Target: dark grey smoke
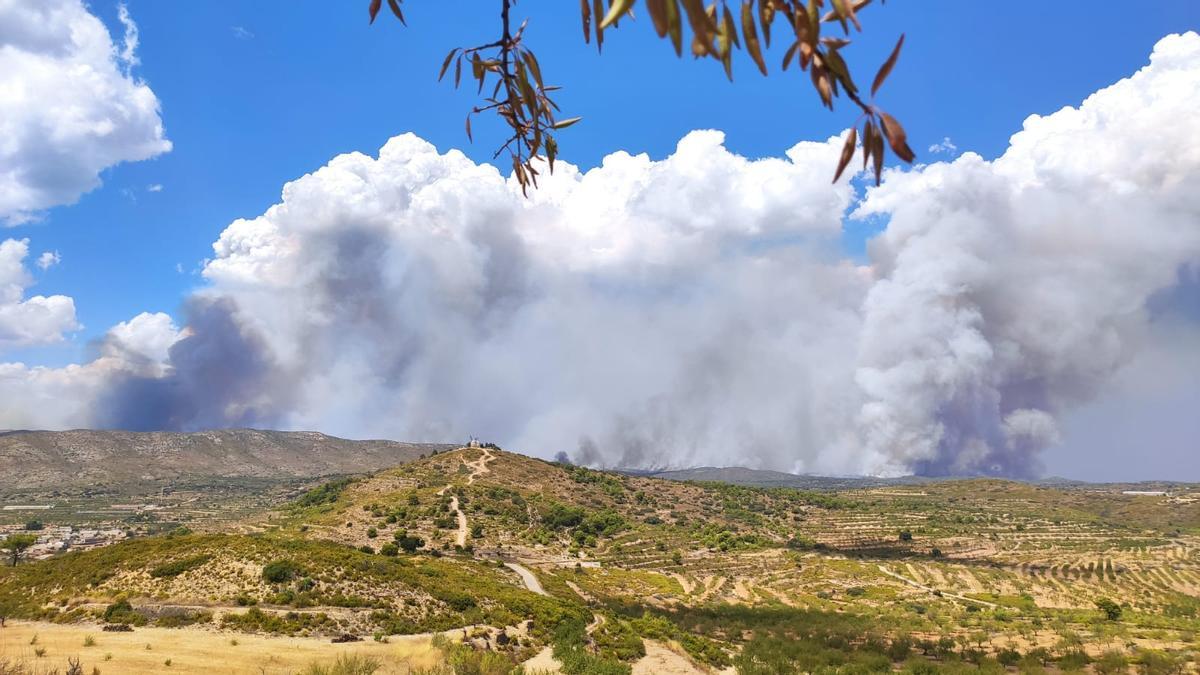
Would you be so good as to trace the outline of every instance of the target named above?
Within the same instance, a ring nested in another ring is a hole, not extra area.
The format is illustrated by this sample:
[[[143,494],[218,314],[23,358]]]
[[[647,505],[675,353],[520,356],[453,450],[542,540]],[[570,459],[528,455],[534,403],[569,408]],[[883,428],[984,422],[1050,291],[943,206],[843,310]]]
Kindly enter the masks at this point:
[[[888,224],[868,245],[869,264],[839,254],[853,185],[827,181],[842,142],[799,143],[780,158],[750,160],[727,151],[719,131],[692,132],[663,161],[617,152],[586,173],[563,163],[527,200],[496,170],[407,134],[393,138],[374,157],[352,152],[285,186],[281,201],[257,218],[236,220],[222,234],[202,272],[210,285],[192,309],[183,342],[161,314],[120,328],[115,337],[131,355],[61,371],[0,365],[0,420],[49,419],[32,400],[89,402],[102,426],[181,429],[248,424],[416,440],[483,436],[545,458],[567,450],[582,464],[612,466],[739,466],[827,474],[1038,474],[1042,452],[1062,444],[1064,416],[1090,401],[1162,334],[1163,309],[1197,300],[1193,271],[1200,262],[1200,117],[1194,114],[1200,89],[1200,36],[1191,33],[1160,40],[1148,67],[1070,109],[1028,119],[1002,156],[991,161],[974,154],[893,173],[858,204],[854,217],[878,217]],[[1153,362],[1176,369],[1174,348]],[[79,418],[62,404],[55,425]],[[8,414],[9,399],[34,410]]]
[[[153,430],[185,431],[229,427],[275,427],[289,404],[287,392],[262,339],[238,322],[236,305],[232,299],[197,296],[188,301],[184,311],[190,333],[170,348],[168,373],[161,377],[124,372],[114,375],[94,404],[93,417],[97,427],[140,431]]]

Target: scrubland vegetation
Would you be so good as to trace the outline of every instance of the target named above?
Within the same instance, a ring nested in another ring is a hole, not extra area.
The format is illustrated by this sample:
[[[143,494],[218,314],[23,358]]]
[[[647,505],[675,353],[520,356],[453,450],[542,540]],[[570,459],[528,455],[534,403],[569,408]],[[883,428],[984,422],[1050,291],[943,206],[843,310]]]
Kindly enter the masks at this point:
[[[0,614],[103,636],[87,648],[76,634],[77,651],[100,652],[108,635],[100,627],[266,636],[276,639],[358,639],[376,647],[418,633],[437,660],[416,667],[444,673],[508,673],[524,662],[569,673],[628,673],[650,660],[649,645],[661,645],[692,673],[732,668],[741,673],[846,672],[1194,672],[1200,619],[1200,492],[1186,486],[1164,497],[1129,497],[1114,489],[1053,488],[998,481],[951,481],[833,493],[670,482],[549,463],[495,450],[474,448],[442,453],[361,479],[340,479],[309,491],[262,521],[255,535],[181,533],[135,540],[0,570]],[[333,673],[388,672],[395,664],[382,652],[315,659],[289,672]],[[185,657],[162,653],[156,666],[184,673]],[[513,570],[531,571],[532,583]]]

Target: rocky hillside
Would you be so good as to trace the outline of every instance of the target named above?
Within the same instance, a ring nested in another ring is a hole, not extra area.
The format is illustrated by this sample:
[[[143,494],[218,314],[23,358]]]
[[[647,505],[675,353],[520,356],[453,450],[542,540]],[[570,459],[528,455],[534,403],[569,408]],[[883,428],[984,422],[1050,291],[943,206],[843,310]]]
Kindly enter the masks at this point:
[[[78,487],[201,479],[211,477],[284,479],[370,472],[404,463],[435,450],[455,447],[435,444],[419,444],[380,440],[352,441],[313,432],[288,432],[241,429],[189,433],[98,431],[13,431],[0,433],[0,475],[5,476],[2,488],[7,491]]]

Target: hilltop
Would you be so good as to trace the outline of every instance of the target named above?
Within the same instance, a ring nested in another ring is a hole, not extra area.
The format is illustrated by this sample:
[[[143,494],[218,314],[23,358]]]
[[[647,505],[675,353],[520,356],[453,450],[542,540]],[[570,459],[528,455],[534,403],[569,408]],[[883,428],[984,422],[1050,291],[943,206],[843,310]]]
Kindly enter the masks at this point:
[[[384,440],[347,440],[313,432],[293,432],[235,429],[189,433],[74,430],[70,431],[9,431],[0,433],[0,475],[5,476],[0,493],[99,486],[110,488],[147,483],[162,483],[214,478],[296,479],[369,472],[396,465],[433,451],[455,446],[409,443]]]

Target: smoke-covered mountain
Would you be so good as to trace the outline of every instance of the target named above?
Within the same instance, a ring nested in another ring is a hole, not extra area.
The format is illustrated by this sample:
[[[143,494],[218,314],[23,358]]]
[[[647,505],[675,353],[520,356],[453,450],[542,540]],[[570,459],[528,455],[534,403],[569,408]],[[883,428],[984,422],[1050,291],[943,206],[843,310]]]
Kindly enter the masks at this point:
[[[928,482],[935,479],[913,476],[889,478],[872,477],[803,475],[769,470],[754,469],[743,467],[697,467],[663,471],[637,472],[641,475],[668,480],[683,481],[716,482],[755,487],[784,487],[805,490],[832,490],[861,489],[894,485],[906,485]]]
[[[12,431],[0,433],[0,489],[7,491],[100,485],[106,487],[145,481],[172,481],[214,477],[283,479],[370,472],[403,463],[433,451],[456,447],[451,445],[408,443],[385,440],[347,440],[313,432],[292,432],[239,429],[188,433],[96,431]]]

